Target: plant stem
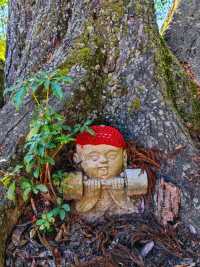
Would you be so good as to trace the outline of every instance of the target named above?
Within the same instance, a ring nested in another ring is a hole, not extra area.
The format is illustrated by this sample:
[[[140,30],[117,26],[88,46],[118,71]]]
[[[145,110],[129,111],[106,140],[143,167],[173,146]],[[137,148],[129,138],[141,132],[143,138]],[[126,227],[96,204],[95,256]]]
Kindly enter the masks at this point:
[[[40,106],[40,104],[35,94],[33,92],[32,96],[33,94],[34,99],[38,106]]]
[[[50,186],[51,192],[52,190],[53,198],[55,201],[56,202],[57,197],[52,183],[51,176],[49,168],[49,164],[47,162],[46,166],[45,179],[45,181],[47,177]]]
[[[46,97],[46,108],[48,106],[49,98],[49,88],[48,86]]]
[[[63,145],[62,143],[54,153],[52,156],[53,160],[55,157],[59,152],[62,148],[63,146]]]
[[[36,228],[37,233],[40,241],[42,245],[43,243],[44,247],[46,247],[50,252],[51,250],[52,256],[53,254],[53,249],[50,245],[46,238],[40,234],[39,230]]]

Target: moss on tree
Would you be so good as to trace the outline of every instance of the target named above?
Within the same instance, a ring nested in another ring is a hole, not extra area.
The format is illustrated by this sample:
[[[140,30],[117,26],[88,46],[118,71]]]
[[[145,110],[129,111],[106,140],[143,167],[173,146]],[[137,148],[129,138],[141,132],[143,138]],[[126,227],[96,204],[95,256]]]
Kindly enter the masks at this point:
[[[92,113],[101,116],[101,112],[103,107],[103,102],[107,95],[104,95],[104,90],[109,82],[109,73],[115,70],[112,69],[119,56],[119,47],[118,49],[119,42],[118,37],[121,25],[121,21],[124,13],[124,5],[123,1],[109,1],[102,1],[101,8],[98,12],[91,12],[90,17],[85,24],[83,33],[77,39],[71,52],[65,63],[60,66],[60,69],[68,72],[73,66],[78,65],[82,66],[86,70],[87,74],[86,75],[79,85],[79,87],[74,94],[74,96],[69,108],[73,114],[74,107],[76,107],[76,114],[78,109],[81,113],[88,117]],[[112,21],[112,27],[108,22]],[[112,60],[112,64],[107,63]]]
[[[192,129],[200,131],[200,101],[198,98],[198,85],[193,81],[190,78],[184,70],[176,58],[172,53],[167,47],[161,36],[160,38],[160,49],[159,49],[155,59],[157,63],[157,74],[159,82],[165,81],[167,87],[164,93],[167,98],[172,101],[174,107],[184,121],[188,123],[192,124]]]

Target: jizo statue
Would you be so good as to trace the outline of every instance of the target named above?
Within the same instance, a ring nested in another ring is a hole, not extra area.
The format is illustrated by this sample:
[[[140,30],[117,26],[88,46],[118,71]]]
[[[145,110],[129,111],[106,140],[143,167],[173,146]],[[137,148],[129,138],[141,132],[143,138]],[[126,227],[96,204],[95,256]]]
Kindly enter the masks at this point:
[[[87,219],[91,220],[106,214],[110,215],[137,212],[139,208],[141,196],[146,194],[148,185],[147,174],[140,169],[127,169],[127,162],[126,143],[121,133],[116,128],[100,125],[102,126],[92,126],[93,134],[86,132],[79,134],[76,139],[76,152],[74,156],[75,162],[81,166],[82,172],[69,173],[62,183],[62,187],[64,194],[65,200],[74,200],[76,211]]]

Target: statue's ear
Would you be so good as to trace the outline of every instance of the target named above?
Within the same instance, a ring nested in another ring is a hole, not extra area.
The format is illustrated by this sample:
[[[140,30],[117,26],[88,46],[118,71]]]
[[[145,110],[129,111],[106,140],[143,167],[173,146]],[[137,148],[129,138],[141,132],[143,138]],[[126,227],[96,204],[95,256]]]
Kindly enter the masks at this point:
[[[79,164],[81,161],[81,159],[78,153],[76,153],[73,155],[73,159],[76,164]]]
[[[127,167],[127,153],[125,149],[123,152],[123,164],[125,170]]]
[[[76,164],[78,164],[82,161],[81,154],[81,148],[78,144],[76,147],[76,153],[74,153],[73,159]]]

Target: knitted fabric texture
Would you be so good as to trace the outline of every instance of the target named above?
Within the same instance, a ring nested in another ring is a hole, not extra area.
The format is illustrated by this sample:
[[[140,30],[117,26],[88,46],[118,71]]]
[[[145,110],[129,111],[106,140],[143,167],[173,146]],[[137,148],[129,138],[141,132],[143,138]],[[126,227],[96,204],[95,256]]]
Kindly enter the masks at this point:
[[[126,147],[126,144],[124,139],[122,135],[119,131],[119,130],[115,128],[110,126],[98,125],[93,125],[91,127],[94,133],[94,135],[91,134],[87,132],[83,132],[77,135],[76,140],[76,144],[83,146],[86,145],[90,144],[91,145],[98,145],[103,144],[110,145],[115,147],[124,148]]]

